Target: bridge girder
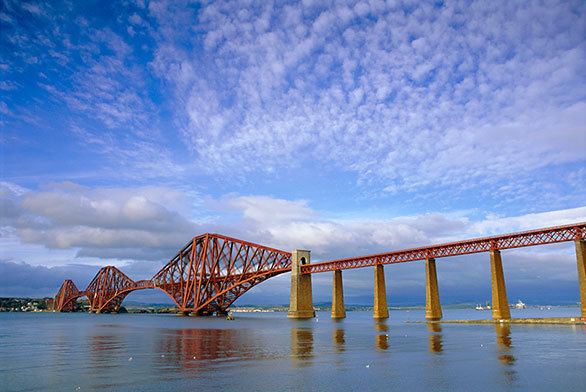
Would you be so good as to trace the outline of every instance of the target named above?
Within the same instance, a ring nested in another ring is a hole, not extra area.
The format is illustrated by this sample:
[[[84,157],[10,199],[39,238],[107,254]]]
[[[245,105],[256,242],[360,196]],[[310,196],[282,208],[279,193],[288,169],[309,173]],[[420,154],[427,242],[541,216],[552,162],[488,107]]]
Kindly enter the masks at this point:
[[[251,288],[269,278],[291,270],[291,253],[278,250],[216,234],[204,234],[194,238],[151,279],[135,282],[115,267],[109,266],[101,269],[85,291],[79,291],[71,280],[65,281],[55,298],[56,310],[61,311],[70,311],[74,309],[76,298],[83,296],[88,296],[92,311],[115,311],[130,291],[149,288],[158,288],[170,296],[181,311],[208,313],[215,311],[224,311],[240,296]],[[305,265],[300,267],[303,274],[404,262],[505,249],[577,240],[583,240],[586,236],[586,222],[470,240],[451,243]]]
[[[291,260],[290,253],[235,239],[215,234],[205,234],[192,240],[151,279],[152,284],[166,291],[182,311],[204,312],[223,311],[229,306],[241,295],[252,287],[273,276],[290,270]]]
[[[56,295],[54,301],[55,309],[59,311],[73,311],[75,307],[75,303],[77,299],[82,295],[72,280],[65,280],[60,289]]]
[[[208,313],[216,311],[223,312],[241,295],[256,285],[271,277],[290,270],[291,260],[290,253],[216,234],[205,234],[194,238],[150,280],[135,282],[114,266],[102,267],[84,292],[80,292],[70,280],[65,281],[56,298],[57,311],[73,311],[73,299],[82,296],[88,296],[92,312],[116,311],[126,296],[132,291],[149,288],[156,288],[165,292],[170,296],[181,311],[189,312]],[[64,298],[59,303],[58,298]]]

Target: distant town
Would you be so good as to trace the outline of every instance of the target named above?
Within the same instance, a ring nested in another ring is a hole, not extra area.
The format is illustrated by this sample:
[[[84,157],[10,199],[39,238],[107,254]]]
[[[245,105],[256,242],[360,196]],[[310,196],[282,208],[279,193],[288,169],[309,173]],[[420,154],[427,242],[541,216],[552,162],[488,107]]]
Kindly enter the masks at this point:
[[[46,297],[38,299],[32,298],[0,298],[0,312],[30,312],[53,311],[53,298]],[[129,302],[120,308],[119,313],[179,313],[179,308],[165,304],[146,304]],[[243,305],[228,308],[233,312],[288,312],[288,305]],[[89,300],[80,300],[76,302],[74,311],[79,312],[87,312],[90,308]],[[366,306],[350,305],[345,308],[349,311],[372,310],[372,306]],[[315,311],[327,311],[331,310],[331,304],[316,304]]]
[[[53,298],[6,298],[0,298],[0,312],[42,312],[53,311]],[[179,308],[165,304],[147,304],[130,302],[120,308],[119,313],[179,313]],[[288,312],[288,305],[260,305],[243,305],[231,307],[228,310],[235,313],[249,313]],[[461,304],[444,305],[443,308],[448,309],[468,309],[473,308],[479,310],[491,310],[490,304],[481,305],[472,303],[463,303]],[[537,308],[545,310],[561,306],[559,305],[526,305],[520,301],[515,304],[509,304],[512,309],[533,308]],[[88,312],[90,308],[89,300],[78,300],[74,311],[79,312]],[[363,305],[345,305],[346,311],[372,311],[374,307]],[[413,306],[406,306],[388,307],[392,310],[418,310],[425,309],[425,305],[415,305]],[[313,305],[316,311],[331,311],[331,303],[318,303]],[[579,304],[561,305],[565,307],[577,307]]]
[[[0,298],[0,312],[31,312],[48,311],[50,306],[52,311],[52,306],[53,298],[43,298],[39,299],[25,298]]]

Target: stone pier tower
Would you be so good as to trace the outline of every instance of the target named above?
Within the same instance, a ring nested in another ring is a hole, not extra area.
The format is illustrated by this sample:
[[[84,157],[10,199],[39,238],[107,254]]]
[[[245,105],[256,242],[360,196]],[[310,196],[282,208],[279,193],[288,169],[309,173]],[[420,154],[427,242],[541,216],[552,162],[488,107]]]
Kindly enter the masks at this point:
[[[306,250],[294,250],[292,253],[291,278],[291,290],[290,307],[287,316],[289,318],[298,319],[302,319],[315,317],[315,312],[313,308],[312,293],[311,274],[301,274],[301,266],[310,263],[310,251]]]

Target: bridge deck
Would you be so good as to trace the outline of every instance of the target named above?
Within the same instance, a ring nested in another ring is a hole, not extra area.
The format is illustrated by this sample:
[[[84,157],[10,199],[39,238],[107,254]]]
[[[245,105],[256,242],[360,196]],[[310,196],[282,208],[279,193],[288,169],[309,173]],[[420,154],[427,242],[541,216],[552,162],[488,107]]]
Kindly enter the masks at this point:
[[[488,237],[417,248],[330,261],[300,266],[303,274],[367,267],[376,265],[397,263],[468,254],[485,252],[496,249],[498,250],[563,242],[586,238],[586,222],[574,224]]]
[[[101,269],[85,291],[79,291],[71,280],[65,281],[56,297],[59,311],[71,307],[77,297],[86,296],[90,301],[93,310],[100,311],[108,306],[116,308],[130,291],[142,289],[157,288],[165,291],[181,310],[202,310],[225,309],[241,295],[255,285],[271,277],[291,270],[291,253],[278,250],[216,234],[204,234],[193,239],[150,280],[133,281],[116,267],[109,266]],[[412,261],[490,251],[494,249],[505,249],[538,245],[586,238],[586,222],[575,224],[482,238],[391,252],[305,265],[301,265],[301,273],[305,274]]]

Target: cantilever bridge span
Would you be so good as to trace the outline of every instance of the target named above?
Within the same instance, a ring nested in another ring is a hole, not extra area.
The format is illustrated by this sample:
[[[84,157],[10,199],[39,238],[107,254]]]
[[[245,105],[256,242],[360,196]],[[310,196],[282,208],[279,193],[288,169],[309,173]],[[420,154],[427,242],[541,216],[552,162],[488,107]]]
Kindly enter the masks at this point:
[[[65,280],[55,299],[55,309],[59,311],[71,311],[78,297],[88,297],[92,312],[116,311],[125,297],[134,290],[157,288],[168,294],[181,311],[203,314],[214,312],[223,312],[241,295],[252,287],[273,276],[290,271],[291,261],[291,253],[278,250],[216,234],[205,234],[194,238],[158,272],[149,280],[134,281],[115,267],[110,266],[102,268],[84,291],[79,291],[71,280]]]
[[[134,290],[157,288],[168,294],[181,311],[200,314],[223,313],[237,298],[256,285],[276,275],[292,271],[292,277],[290,317],[303,318],[312,313],[310,277],[312,273],[334,271],[334,290],[333,309],[338,303],[338,310],[332,309],[332,317],[344,317],[341,270],[375,266],[375,318],[388,317],[382,265],[421,260],[426,260],[427,319],[441,319],[435,262],[435,258],[475,253],[490,252],[493,287],[493,317],[506,318],[508,312],[495,313],[496,302],[500,302],[503,309],[506,304],[506,294],[499,250],[571,241],[575,241],[582,303],[582,313],[586,315],[586,222],[475,239],[398,251],[310,264],[308,251],[287,252],[217,234],[204,234],[194,238],[158,272],[149,280],[134,281],[115,267],[109,266],[101,269],[85,290],[80,291],[70,279],[65,281],[55,298],[55,309],[59,311],[72,311],[78,297],[88,297],[92,312],[116,311],[126,296]],[[380,313],[377,313],[377,297],[380,301]]]

